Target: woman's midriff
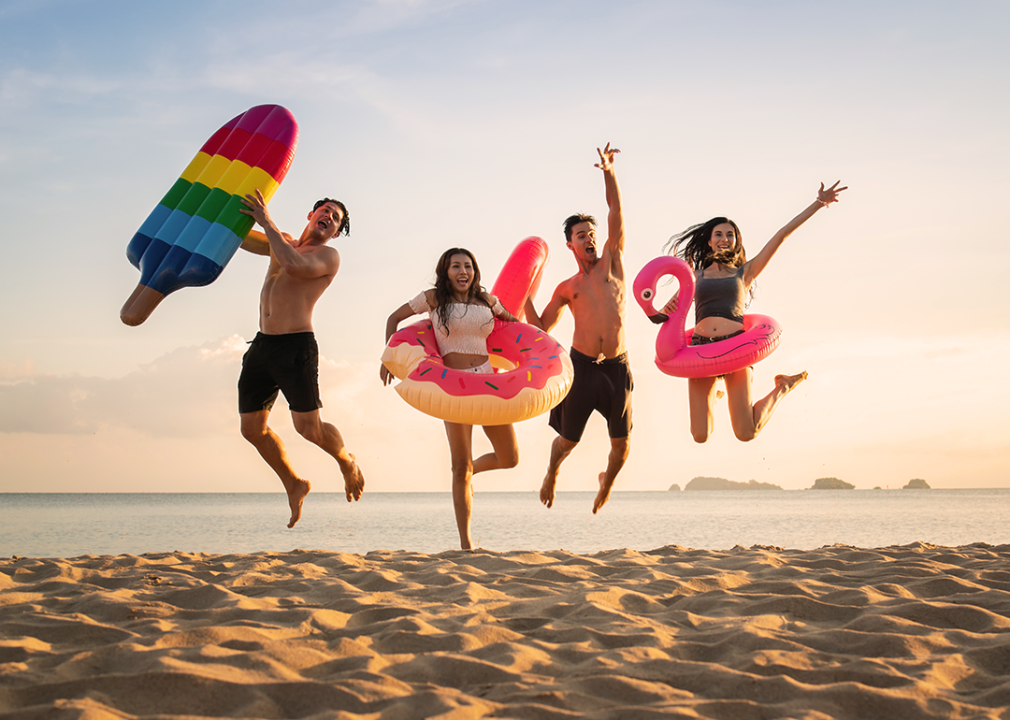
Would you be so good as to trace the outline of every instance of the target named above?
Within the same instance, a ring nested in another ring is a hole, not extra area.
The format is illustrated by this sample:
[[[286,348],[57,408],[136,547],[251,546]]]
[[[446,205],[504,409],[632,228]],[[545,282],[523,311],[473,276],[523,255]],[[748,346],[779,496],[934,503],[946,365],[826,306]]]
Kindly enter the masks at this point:
[[[481,366],[488,361],[488,355],[471,354],[455,352],[446,354],[442,357],[442,361],[445,366],[451,369],[463,370]]]
[[[695,326],[694,330],[694,334],[706,337],[718,337],[735,333],[743,329],[743,324],[739,322],[726,318],[716,317],[710,317],[704,319]]]

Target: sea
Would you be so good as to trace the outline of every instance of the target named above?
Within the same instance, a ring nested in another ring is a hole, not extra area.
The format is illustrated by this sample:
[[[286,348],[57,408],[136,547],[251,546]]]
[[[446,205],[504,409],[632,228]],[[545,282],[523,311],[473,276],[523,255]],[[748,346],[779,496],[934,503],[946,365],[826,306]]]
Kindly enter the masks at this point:
[[[949,546],[1010,543],[1010,489],[958,489],[890,490],[761,490],[616,492],[597,516],[591,513],[594,492],[560,492],[551,510],[541,505],[536,492],[475,493],[471,534],[477,547],[492,551],[567,551],[581,555],[622,548],[645,551],[672,545],[709,550],[762,546],[807,550],[835,544],[872,548],[921,542]],[[302,549],[364,554],[377,550],[437,553],[459,548],[450,493],[372,493],[349,505],[342,494],[316,492],[307,497],[302,519],[294,529],[287,529],[288,509],[284,494],[52,494],[34,493],[0,494],[0,557],[77,557],[87,555],[135,555],[176,551],[225,554]]]

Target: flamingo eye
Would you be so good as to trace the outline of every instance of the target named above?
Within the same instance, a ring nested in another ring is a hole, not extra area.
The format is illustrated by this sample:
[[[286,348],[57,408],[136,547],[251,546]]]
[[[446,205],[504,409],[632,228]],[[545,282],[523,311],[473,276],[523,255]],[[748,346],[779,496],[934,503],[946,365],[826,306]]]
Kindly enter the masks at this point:
[[[654,294],[653,290],[651,288],[647,288],[641,292],[641,296],[643,300],[649,301],[653,298]]]

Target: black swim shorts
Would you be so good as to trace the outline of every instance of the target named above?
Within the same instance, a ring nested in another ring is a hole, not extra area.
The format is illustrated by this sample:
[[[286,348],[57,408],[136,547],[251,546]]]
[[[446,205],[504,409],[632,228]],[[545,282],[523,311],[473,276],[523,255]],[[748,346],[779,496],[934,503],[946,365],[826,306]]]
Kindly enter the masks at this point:
[[[244,356],[238,385],[240,414],[271,409],[279,392],[283,392],[291,410],[297,412],[311,412],[322,407],[318,385],[318,347],[312,331],[281,335],[266,335],[258,332]]]
[[[629,436],[632,425],[631,396],[634,384],[626,353],[614,358],[598,361],[573,349],[570,353],[574,369],[574,377],[572,385],[564,400],[551,411],[549,423],[563,438],[572,442],[579,442],[589,418],[594,410],[602,414],[607,421],[609,437],[616,439]]]

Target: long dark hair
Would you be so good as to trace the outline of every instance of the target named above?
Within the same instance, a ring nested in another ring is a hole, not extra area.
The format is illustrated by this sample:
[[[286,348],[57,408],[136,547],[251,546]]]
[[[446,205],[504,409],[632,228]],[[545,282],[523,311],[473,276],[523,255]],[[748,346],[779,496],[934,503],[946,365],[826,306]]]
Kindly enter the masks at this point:
[[[455,302],[455,294],[451,288],[448,273],[453,255],[462,254],[468,256],[473,266],[473,277],[467,293],[466,301],[467,305],[478,303],[491,307],[489,297],[480,284],[480,269],[474,256],[469,250],[462,248],[450,248],[443,253],[436,266],[434,287],[436,304],[436,316],[448,335],[449,305]]]
[[[671,237],[664,247],[665,252],[674,254],[683,259],[697,272],[704,269],[714,262],[738,268],[747,262],[740,229],[731,219],[719,216],[701,224],[694,225]],[[735,246],[731,252],[720,256],[715,254],[709,244],[715,227],[721,224],[730,224],[734,229],[736,236]]]

